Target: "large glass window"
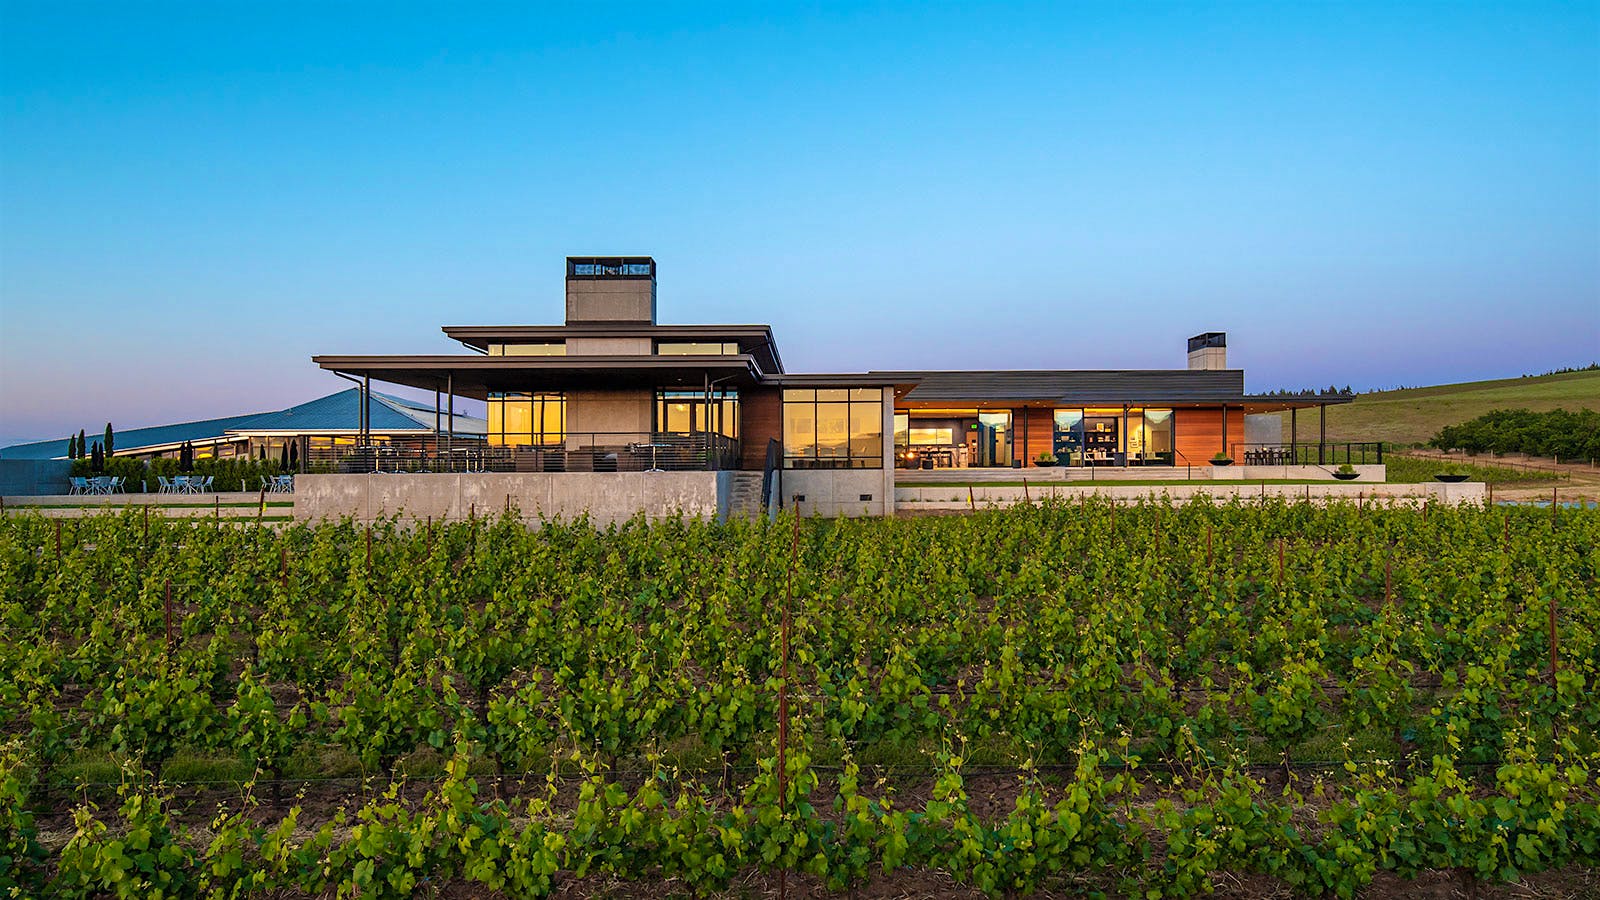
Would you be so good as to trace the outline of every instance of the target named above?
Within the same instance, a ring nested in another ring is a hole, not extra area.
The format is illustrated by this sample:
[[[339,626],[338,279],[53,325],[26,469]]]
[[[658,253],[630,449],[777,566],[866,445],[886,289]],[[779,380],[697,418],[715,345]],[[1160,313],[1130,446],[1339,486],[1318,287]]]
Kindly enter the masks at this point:
[[[709,405],[705,391],[679,391],[657,390],[655,406],[655,432],[682,434],[713,432],[732,438],[738,438],[739,400],[737,390],[713,390]]]
[[[1144,409],[1143,414],[1143,426],[1144,462],[1170,465],[1174,463],[1173,447],[1173,415],[1171,409]]]
[[[1053,452],[1060,466],[1081,465],[1084,442],[1084,412],[1080,409],[1059,409],[1054,411],[1053,438]]]
[[[551,446],[561,444],[565,438],[565,396],[560,393],[490,393],[488,399],[488,430],[487,441],[490,446]]]
[[[978,451],[976,465],[983,466],[1009,467],[1012,461],[1011,411],[1001,412],[980,412],[978,419]]]
[[[566,356],[565,342],[541,342],[539,343],[492,343],[487,345],[487,351],[489,356]]]
[[[657,342],[657,355],[736,355],[740,352],[738,343],[733,342]]]
[[[883,449],[883,394],[880,388],[854,388],[850,389],[792,389],[784,391],[783,402],[784,441],[786,465],[795,468],[881,468]]]

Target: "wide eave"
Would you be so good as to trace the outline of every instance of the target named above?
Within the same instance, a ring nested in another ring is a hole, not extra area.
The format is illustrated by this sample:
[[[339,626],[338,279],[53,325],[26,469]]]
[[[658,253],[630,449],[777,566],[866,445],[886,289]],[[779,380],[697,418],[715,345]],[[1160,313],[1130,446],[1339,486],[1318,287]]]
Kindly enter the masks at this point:
[[[722,386],[747,387],[762,382],[762,372],[754,357],[748,354],[710,356],[563,356],[541,357],[437,355],[383,356],[315,356],[312,361],[325,370],[428,390],[453,390],[456,395],[485,400],[490,392],[554,391],[645,388],[679,386],[692,389],[710,380]]]

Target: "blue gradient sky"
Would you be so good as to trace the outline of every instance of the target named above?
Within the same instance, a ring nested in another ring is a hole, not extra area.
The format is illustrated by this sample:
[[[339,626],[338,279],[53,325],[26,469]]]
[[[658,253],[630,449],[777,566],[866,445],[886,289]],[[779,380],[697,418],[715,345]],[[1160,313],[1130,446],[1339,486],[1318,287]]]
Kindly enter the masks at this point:
[[[282,407],[346,385],[309,364],[312,353],[451,352],[439,325],[559,322],[564,254],[646,252],[658,258],[663,322],[772,322],[791,371],[918,367],[1181,367],[1187,335],[1224,329],[1251,390],[1347,383],[1363,388],[1516,375],[1600,359],[1600,7],[1596,3],[871,5],[653,4],[597,8],[253,3],[160,4],[3,3],[0,37],[0,443],[156,423]]]

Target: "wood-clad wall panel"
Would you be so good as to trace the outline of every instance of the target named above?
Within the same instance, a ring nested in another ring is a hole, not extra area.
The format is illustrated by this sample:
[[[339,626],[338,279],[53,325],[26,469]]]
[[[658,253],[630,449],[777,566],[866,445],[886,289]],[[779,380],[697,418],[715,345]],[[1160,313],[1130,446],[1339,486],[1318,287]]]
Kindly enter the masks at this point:
[[[1016,458],[1023,460],[1025,466],[1033,466],[1038,455],[1045,452],[1053,452],[1053,434],[1054,410],[1046,408],[1025,408],[1014,411],[1013,427]]]
[[[774,389],[767,390],[751,389],[740,392],[740,411],[741,469],[759,471],[764,468],[768,440],[774,438],[782,442],[782,412],[781,391]]]
[[[1178,465],[1204,465],[1218,452],[1223,450],[1222,413],[1220,409],[1179,409],[1175,411],[1175,447],[1179,455],[1176,461]],[[1243,409],[1230,407],[1228,411],[1227,441],[1230,446],[1245,441]]]

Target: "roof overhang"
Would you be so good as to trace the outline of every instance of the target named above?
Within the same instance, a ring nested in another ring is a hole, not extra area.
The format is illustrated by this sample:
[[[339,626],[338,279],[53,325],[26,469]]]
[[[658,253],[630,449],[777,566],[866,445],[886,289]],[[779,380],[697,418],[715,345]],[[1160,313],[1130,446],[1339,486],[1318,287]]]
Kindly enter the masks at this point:
[[[742,352],[755,357],[764,371],[782,373],[783,366],[770,326],[761,324],[715,325],[675,325],[594,322],[564,325],[478,326],[443,326],[442,331],[452,339],[479,350],[486,350],[490,343],[534,343],[563,341],[573,338],[612,338],[633,337],[648,338],[654,341],[713,342],[737,341]]]
[[[747,354],[720,356],[576,356],[528,357],[443,355],[437,356],[315,356],[312,361],[325,370],[428,390],[452,389],[456,395],[483,400],[492,392],[513,392],[648,388],[680,386],[689,389],[701,386],[708,380],[726,387],[752,386],[762,382],[762,373],[753,356]]]

